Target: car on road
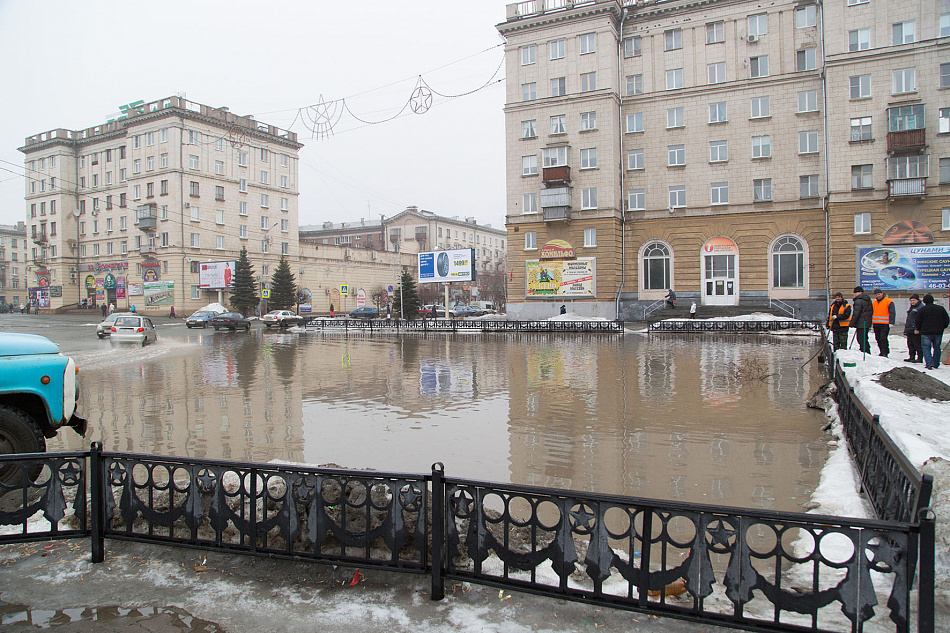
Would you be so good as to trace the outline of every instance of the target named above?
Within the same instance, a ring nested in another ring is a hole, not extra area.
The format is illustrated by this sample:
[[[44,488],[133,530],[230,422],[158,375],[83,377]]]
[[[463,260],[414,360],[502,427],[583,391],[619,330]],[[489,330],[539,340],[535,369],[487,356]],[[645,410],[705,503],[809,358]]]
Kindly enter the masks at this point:
[[[354,309],[350,312],[348,317],[358,319],[373,319],[378,317],[379,315],[377,308],[370,306],[365,306]]]
[[[132,312],[126,313],[114,313],[97,325],[96,332],[97,336],[101,339],[111,336],[111,329],[116,319],[122,316],[135,316]]]
[[[157,332],[155,326],[148,317],[131,314],[124,314],[116,318],[110,329],[110,340],[113,344],[132,343],[144,346],[157,341]]]
[[[419,310],[418,316],[421,318],[433,318],[433,307],[435,307],[435,316],[443,319],[446,315],[445,307],[441,305],[432,306],[431,304],[422,306]]]
[[[456,318],[473,317],[480,316],[484,313],[480,309],[474,306],[465,305],[461,305],[453,308],[450,312],[451,316]]]
[[[261,319],[264,324],[267,328],[277,325],[282,328],[297,324],[301,321],[301,317],[289,310],[274,310],[264,315]]]
[[[204,328],[208,326],[211,320],[217,313],[206,310],[198,310],[190,316],[186,318],[185,323],[187,328],[199,327]]]
[[[228,329],[233,331],[239,329],[243,329],[249,331],[251,324],[250,320],[237,312],[227,312],[214,315],[211,320],[211,325],[215,330]]]

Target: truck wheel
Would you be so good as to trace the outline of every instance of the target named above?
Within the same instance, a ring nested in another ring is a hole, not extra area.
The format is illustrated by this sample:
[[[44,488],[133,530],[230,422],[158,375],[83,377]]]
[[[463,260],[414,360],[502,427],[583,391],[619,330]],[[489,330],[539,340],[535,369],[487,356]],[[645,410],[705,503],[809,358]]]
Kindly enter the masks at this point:
[[[27,415],[18,409],[0,405],[0,454],[35,453],[46,451],[46,442],[42,432],[34,421]],[[0,468],[0,479],[4,484],[16,486],[22,484],[22,471],[18,466],[11,464]],[[30,482],[35,481],[40,474],[42,466],[37,464],[29,468],[28,476]]]

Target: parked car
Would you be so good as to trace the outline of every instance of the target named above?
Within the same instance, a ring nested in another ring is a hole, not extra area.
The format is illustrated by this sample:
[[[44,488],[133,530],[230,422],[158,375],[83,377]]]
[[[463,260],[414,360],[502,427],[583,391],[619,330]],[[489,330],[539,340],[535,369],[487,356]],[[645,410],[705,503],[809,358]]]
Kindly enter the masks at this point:
[[[114,313],[97,325],[96,332],[97,336],[101,339],[110,336],[112,327],[116,319],[122,316],[135,316],[134,314],[129,312],[130,313]]]
[[[431,305],[426,305],[420,308],[418,316],[421,318],[431,318],[433,315],[433,307],[435,307],[435,311],[436,317],[444,318],[446,315],[445,307],[441,305],[434,306],[430,304]]]
[[[157,340],[157,333],[155,327],[149,318],[138,315],[129,314],[127,315],[120,315],[114,322],[111,328],[110,339],[113,344],[126,343],[133,343],[144,346]]]
[[[450,312],[452,317],[459,318],[480,316],[484,313],[480,309],[474,306],[464,305],[454,307]]]
[[[199,327],[203,328],[207,327],[211,320],[215,316],[215,312],[203,310],[198,310],[186,319],[185,323],[187,328]]]
[[[46,437],[54,437],[60,427],[69,426],[82,436],[86,433],[87,421],[77,414],[76,405],[79,397],[78,370],[74,360],[60,353],[58,346],[44,336],[27,334],[0,333],[0,454],[29,453],[46,452]],[[13,486],[23,480],[18,466],[0,466],[0,481]],[[40,473],[41,465],[37,465],[28,474],[32,482]]]
[[[365,306],[352,310],[349,314],[349,318],[364,319],[370,319],[377,318],[379,315],[377,308],[370,306]]]
[[[215,330],[228,329],[233,331],[239,329],[243,329],[249,331],[251,323],[249,319],[237,312],[227,312],[214,315],[211,320],[211,324]]]
[[[301,319],[298,315],[291,311],[287,310],[274,310],[264,315],[261,320],[267,328],[277,325],[282,328],[299,323]]]

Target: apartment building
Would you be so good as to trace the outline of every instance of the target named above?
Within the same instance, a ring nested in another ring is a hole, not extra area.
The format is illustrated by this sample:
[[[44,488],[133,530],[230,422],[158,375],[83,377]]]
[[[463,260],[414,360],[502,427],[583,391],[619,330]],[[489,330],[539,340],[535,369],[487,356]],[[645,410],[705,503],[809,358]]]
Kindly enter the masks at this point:
[[[508,5],[506,21],[497,26],[507,44],[506,91],[507,227],[511,246],[508,313],[527,318],[552,314],[551,302],[571,302],[573,311],[611,318],[642,319],[671,289],[701,305],[767,305],[773,301],[801,316],[822,317],[829,290],[845,290],[872,277],[881,285],[893,275],[884,265],[860,266],[894,238],[917,244],[948,244],[949,156],[950,16],[935,0],[908,5],[882,0],[839,0],[824,4],[784,0],[764,5],[746,0],[636,2],[617,0],[536,0]],[[928,282],[946,285],[950,271],[941,269]],[[913,253],[896,250],[889,257],[911,258]]]
[[[24,222],[18,222],[16,226],[0,225],[0,305],[12,305],[19,309],[20,302],[27,304],[27,282],[26,267],[28,259],[27,233]]]
[[[78,131],[56,129],[29,137],[20,149],[25,154],[27,227],[30,246],[26,271],[29,294],[44,309],[56,310],[86,303],[112,303],[121,308],[135,304],[139,309],[167,312],[173,304],[180,315],[222,297],[217,289],[202,289],[199,284],[200,262],[234,260],[245,247],[256,270],[266,281],[281,255],[294,259],[298,256],[298,143],[294,133],[229,112],[173,96],[149,103],[137,102],[122,107],[123,114],[100,125]]]

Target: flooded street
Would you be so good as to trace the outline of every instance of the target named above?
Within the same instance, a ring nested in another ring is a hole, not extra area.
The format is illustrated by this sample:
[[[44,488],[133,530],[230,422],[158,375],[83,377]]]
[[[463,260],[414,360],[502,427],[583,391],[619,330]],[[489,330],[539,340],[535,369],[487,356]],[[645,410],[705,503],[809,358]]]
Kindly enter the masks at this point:
[[[81,413],[89,419],[90,435],[84,440],[68,430],[49,442],[50,450],[82,448],[99,439],[107,450],[253,461],[280,460],[421,473],[440,460],[450,476],[747,507],[801,510],[814,488],[827,453],[823,414],[806,408],[804,403],[825,380],[814,361],[801,368],[817,349],[812,337],[480,334],[397,335],[266,330],[257,325],[249,334],[186,329],[182,323],[159,325],[159,343],[146,347],[114,347],[95,337],[95,317],[0,315],[0,332],[26,332],[47,335],[81,367]],[[752,367],[767,377],[756,380],[737,379],[737,369]]]

